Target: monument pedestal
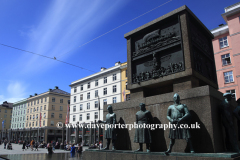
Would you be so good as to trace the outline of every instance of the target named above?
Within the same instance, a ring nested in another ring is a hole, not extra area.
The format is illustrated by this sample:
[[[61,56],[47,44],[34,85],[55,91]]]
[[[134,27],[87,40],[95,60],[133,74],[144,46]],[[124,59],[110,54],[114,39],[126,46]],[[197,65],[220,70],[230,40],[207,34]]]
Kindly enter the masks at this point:
[[[240,154],[234,153],[194,153],[196,154],[188,153],[171,153],[167,156],[162,152],[154,152],[148,153],[144,152],[116,151],[87,150],[83,153],[83,159],[92,160],[100,159],[109,160],[150,160],[154,159],[167,160],[193,160],[191,159],[198,160],[240,160]]]
[[[224,140],[225,138],[221,121],[218,105],[220,105],[223,99],[222,93],[210,86],[209,85],[183,90],[177,92],[180,96],[182,104],[186,104],[191,114],[191,125],[199,124],[200,128],[192,129],[190,130],[192,142],[194,149],[196,153],[213,153],[224,152],[225,150]],[[145,103],[147,109],[152,113],[153,119],[153,124],[169,124],[169,121],[166,116],[168,107],[173,104],[173,96],[176,92],[171,92],[173,93],[168,93],[149,97],[139,98],[124,102],[112,104],[114,112],[117,116],[117,122],[123,124],[133,124],[136,120],[135,114],[139,109],[139,103]],[[134,142],[135,129],[133,127],[131,130],[127,129],[117,129],[117,135],[116,146],[115,144],[117,150],[136,150],[139,148],[139,144]],[[153,141],[150,147],[152,151],[162,152],[166,151],[170,141],[169,137],[169,129],[159,128],[151,131],[152,141]],[[176,140],[176,141],[172,151],[175,152],[189,152],[189,148],[187,145],[186,140]],[[104,111],[104,118],[108,112],[105,106]],[[146,150],[146,145],[143,145],[145,152]],[[104,148],[106,144],[106,141],[104,141]],[[235,123],[236,126],[236,120]]]

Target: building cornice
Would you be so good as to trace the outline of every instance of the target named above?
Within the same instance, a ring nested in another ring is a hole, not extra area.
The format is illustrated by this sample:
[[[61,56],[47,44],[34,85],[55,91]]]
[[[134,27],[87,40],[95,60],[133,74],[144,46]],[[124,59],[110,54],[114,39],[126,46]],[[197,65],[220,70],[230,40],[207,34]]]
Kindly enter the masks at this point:
[[[113,67],[112,67],[99,72],[94,74],[78,80],[71,83],[69,86],[72,87],[79,84],[84,83],[88,81],[94,80],[95,79],[99,77],[101,77],[110,73],[112,73],[119,70],[120,72],[120,67],[122,66],[118,65]]]
[[[229,17],[240,12],[240,2],[237,3],[232,5],[225,8],[225,13],[222,14],[222,16],[226,23],[227,23],[227,17]]]
[[[221,26],[211,30],[211,32],[214,36],[215,37],[220,36],[218,35],[222,35],[229,32],[229,29],[227,24],[222,26]]]

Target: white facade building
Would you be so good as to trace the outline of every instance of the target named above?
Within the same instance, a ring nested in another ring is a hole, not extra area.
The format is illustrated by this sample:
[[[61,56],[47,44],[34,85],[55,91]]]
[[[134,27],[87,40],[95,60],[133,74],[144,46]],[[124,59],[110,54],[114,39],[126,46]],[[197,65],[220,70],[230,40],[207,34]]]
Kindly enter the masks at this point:
[[[13,104],[12,116],[12,120],[11,129],[21,129],[25,128],[25,122],[27,103],[27,99],[23,99],[23,100],[16,102]]]
[[[99,111],[98,104],[100,100],[100,119],[103,120],[103,105],[121,102],[121,75],[120,62],[116,62],[114,67],[108,68],[109,69],[101,68],[100,72],[94,74],[78,80],[71,83],[70,88],[71,86],[70,109],[70,117],[69,122],[72,124],[76,124],[76,122],[83,123],[88,123],[100,120],[99,119]]]

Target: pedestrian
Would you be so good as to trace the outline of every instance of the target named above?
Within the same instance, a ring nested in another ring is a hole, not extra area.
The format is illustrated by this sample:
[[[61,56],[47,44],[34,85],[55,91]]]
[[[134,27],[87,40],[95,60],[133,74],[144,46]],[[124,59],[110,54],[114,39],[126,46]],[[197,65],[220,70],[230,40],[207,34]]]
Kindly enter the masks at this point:
[[[73,143],[71,149],[70,153],[75,153],[75,147]]]
[[[4,149],[6,149],[7,141],[5,138],[4,143]]]
[[[55,150],[55,141],[52,141],[53,150]]]
[[[38,152],[38,144],[39,146],[38,140],[35,144],[35,152],[37,150]]]
[[[23,141],[23,146],[22,147],[23,151],[28,149],[24,148],[26,147],[26,143],[27,142]]]
[[[33,144],[34,140],[33,139],[30,143],[31,151],[33,151]]]
[[[54,153],[52,150],[52,144],[49,144],[48,150],[48,154],[50,154]]]

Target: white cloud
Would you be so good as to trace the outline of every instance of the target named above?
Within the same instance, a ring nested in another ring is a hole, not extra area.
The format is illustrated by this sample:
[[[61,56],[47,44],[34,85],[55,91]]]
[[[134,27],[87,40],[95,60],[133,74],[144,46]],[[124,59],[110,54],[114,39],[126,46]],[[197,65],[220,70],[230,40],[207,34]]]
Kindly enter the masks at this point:
[[[84,1],[72,0],[70,1],[53,1],[42,15],[43,15],[39,23],[34,25],[30,27],[28,32],[24,31],[20,31],[21,35],[29,37],[29,42],[26,49],[35,53],[43,54],[50,57],[57,57],[61,54],[72,50],[91,39],[94,33],[96,33],[99,25],[103,25],[105,20],[115,12],[121,8],[122,4],[127,3],[122,1],[96,0]],[[21,64],[24,60],[24,66],[22,70],[24,74],[29,73],[37,73],[37,71],[43,71],[48,68],[58,63],[53,61],[46,58],[42,58],[34,55],[25,54],[19,61]],[[63,60],[69,56],[72,52],[61,57],[61,60]]]
[[[1,92],[0,99],[0,104],[1,104],[5,101],[7,101],[13,103],[26,98],[27,97],[26,88],[27,90],[27,85],[24,84],[18,81],[16,81],[12,82],[14,81],[10,82],[6,88],[6,92],[2,93]]]

